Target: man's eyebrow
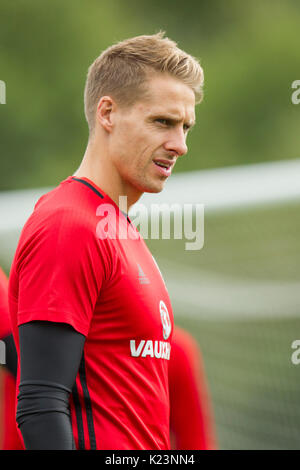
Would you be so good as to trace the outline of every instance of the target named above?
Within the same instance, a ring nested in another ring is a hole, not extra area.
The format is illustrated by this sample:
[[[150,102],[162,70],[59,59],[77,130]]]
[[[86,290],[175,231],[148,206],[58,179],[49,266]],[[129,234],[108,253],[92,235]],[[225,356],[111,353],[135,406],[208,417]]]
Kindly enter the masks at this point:
[[[155,116],[154,114],[153,119],[165,119],[170,121],[174,123],[178,123],[182,122],[182,119],[178,118],[178,117],[171,114],[165,113],[155,113]],[[196,120],[192,119],[184,122],[184,124],[189,126],[189,128],[191,128],[195,126],[196,122]]]

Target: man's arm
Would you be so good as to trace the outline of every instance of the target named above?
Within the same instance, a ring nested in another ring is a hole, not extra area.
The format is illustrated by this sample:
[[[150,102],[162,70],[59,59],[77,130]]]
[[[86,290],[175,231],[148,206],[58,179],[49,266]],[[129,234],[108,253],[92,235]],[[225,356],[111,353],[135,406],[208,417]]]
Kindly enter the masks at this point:
[[[17,422],[23,437],[26,450],[70,450],[75,449],[69,410],[69,396],[73,387],[79,367],[82,355],[85,337],[66,324],[43,321],[35,321],[19,326],[20,348],[20,381],[17,410]]]

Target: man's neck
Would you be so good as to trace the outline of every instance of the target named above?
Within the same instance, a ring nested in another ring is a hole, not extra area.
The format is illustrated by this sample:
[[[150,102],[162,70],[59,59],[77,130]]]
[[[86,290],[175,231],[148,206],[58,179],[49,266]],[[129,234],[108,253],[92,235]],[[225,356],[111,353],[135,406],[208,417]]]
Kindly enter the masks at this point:
[[[101,189],[124,211],[129,211],[130,207],[138,201],[142,194],[142,193],[137,190],[122,179],[117,171],[108,158],[104,157],[104,155],[97,155],[96,149],[88,146],[82,161],[79,167],[73,175],[77,177],[77,178],[84,177],[90,180]],[[121,196],[126,197],[125,201]]]

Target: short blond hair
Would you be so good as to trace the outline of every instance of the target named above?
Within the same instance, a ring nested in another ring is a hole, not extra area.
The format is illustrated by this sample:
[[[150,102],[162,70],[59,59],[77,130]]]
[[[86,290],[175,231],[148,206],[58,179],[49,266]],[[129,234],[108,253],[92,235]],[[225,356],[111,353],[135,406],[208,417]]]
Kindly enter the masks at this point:
[[[150,71],[167,73],[180,80],[187,85],[194,91],[196,103],[200,103],[203,96],[203,84],[204,78],[203,71],[197,59],[178,48],[176,43],[165,36],[163,31],[153,35],[143,35],[128,39],[113,45],[104,51],[89,67],[84,92],[84,102],[85,114],[91,134],[94,130],[96,109],[100,98],[105,95],[113,97],[120,106],[130,106],[143,96],[146,90],[146,83]]]

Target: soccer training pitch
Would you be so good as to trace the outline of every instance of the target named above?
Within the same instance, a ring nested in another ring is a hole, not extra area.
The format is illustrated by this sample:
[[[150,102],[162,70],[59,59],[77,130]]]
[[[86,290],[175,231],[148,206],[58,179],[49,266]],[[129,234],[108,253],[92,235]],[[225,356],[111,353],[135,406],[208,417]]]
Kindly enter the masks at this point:
[[[300,338],[300,252],[299,247],[300,215],[300,203],[289,204],[205,215],[205,240],[203,249],[199,251],[185,251],[183,240],[146,240],[160,267],[170,293],[173,305],[176,323],[191,332],[198,341],[202,351],[213,402],[219,445],[221,449],[300,449],[300,419],[300,365],[292,364],[291,357],[294,350],[290,347],[293,341]]]

